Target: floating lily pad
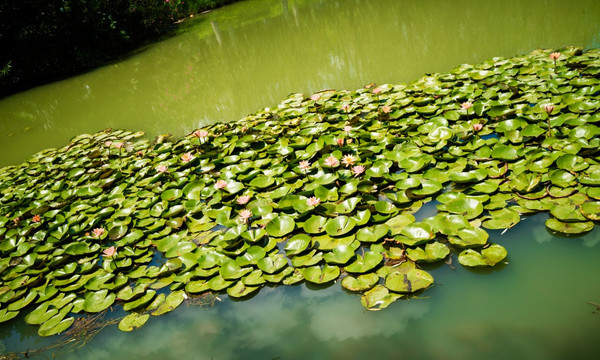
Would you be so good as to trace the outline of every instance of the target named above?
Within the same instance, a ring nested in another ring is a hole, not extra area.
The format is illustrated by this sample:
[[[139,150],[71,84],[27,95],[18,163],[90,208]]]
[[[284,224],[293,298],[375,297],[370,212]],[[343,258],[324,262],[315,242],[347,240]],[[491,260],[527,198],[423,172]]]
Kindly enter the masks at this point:
[[[149,314],[145,314],[131,313],[123,318],[118,325],[119,330],[127,332],[132,331],[143,326],[146,323],[150,316]]]
[[[395,292],[404,293],[411,293],[425,289],[433,284],[434,280],[430,274],[423,270],[416,268],[412,262],[405,262],[396,268],[395,271],[387,275],[385,279],[385,287]]]
[[[459,262],[464,266],[473,267],[478,267],[493,266],[500,262],[507,256],[507,252],[504,247],[497,244],[493,244],[488,247],[481,250],[481,252],[478,252],[472,249],[468,249],[461,252],[458,257]]]

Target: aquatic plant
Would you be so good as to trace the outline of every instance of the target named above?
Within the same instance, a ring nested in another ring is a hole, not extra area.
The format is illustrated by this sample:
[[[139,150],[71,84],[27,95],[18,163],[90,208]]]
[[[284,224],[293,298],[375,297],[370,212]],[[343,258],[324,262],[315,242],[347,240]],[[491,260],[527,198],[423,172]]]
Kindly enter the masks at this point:
[[[107,130],[96,134],[76,136],[65,148],[44,150],[21,164],[0,171],[0,322],[8,321],[24,311],[27,324],[40,325],[39,334],[46,337],[68,330],[78,314],[97,314],[117,304],[130,313],[118,326],[127,332],[143,325],[150,317],[170,312],[195,294],[224,293],[240,299],[253,295],[266,284],[329,283],[341,278],[342,287],[361,294],[361,303],[369,310],[383,309],[395,301],[427,289],[435,279],[419,265],[455,257],[463,266],[496,266],[508,256],[504,246],[490,243],[487,230],[509,230],[530,213],[548,212],[547,229],[552,232],[575,236],[592,230],[600,217],[600,99],[600,52],[563,48],[564,65],[554,69],[545,50],[512,58],[494,58],[476,66],[463,65],[444,74],[431,74],[408,84],[382,85],[350,91],[323,91],[311,96],[292,94],[275,107],[260,111],[235,122],[214,124],[179,139],[162,137],[151,143],[139,133]],[[414,216],[422,208],[435,206],[434,216]],[[390,110],[381,115],[381,106],[389,106]]]

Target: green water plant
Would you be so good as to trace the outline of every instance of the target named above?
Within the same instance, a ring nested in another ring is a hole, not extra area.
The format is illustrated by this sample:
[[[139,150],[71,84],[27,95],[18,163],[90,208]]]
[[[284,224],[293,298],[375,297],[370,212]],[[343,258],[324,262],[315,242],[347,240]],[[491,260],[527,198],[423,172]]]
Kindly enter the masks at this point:
[[[101,313],[115,306],[130,312],[118,326],[126,332],[141,327],[152,316],[164,314],[199,295],[211,293],[245,299],[267,285],[328,284],[340,280],[344,289],[361,294],[361,303],[369,310],[381,310],[399,299],[418,294],[434,284],[434,277],[420,265],[455,257],[465,267],[490,267],[505,262],[507,252],[497,235],[491,244],[488,230],[508,231],[529,214],[547,212],[546,228],[553,233],[572,237],[592,230],[600,217],[600,99],[600,51],[561,48],[562,66],[553,68],[544,49],[512,58],[493,58],[476,66],[463,65],[443,74],[429,74],[408,84],[382,85],[350,91],[325,90],[311,96],[292,94],[275,107],[263,109],[236,122],[212,124],[181,138],[160,137],[151,142],[140,132],[110,130],[77,136],[64,148],[44,150],[19,165],[5,167],[0,174],[0,322],[9,321],[23,312],[27,323],[38,326],[40,335],[47,336],[68,330],[78,316]]]

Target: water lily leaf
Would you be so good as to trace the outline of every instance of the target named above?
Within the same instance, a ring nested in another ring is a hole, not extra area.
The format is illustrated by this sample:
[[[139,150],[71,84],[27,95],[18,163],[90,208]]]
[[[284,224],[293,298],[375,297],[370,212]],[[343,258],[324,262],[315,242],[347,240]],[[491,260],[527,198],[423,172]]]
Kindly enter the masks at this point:
[[[206,280],[198,280],[194,281],[191,281],[185,285],[185,291],[189,293],[200,293],[208,291],[210,289],[208,285]]]
[[[245,231],[241,233],[241,237],[248,241],[253,242],[251,243],[256,243],[261,240],[265,236],[266,232],[264,229],[260,228],[256,229],[252,229]]]
[[[383,255],[381,253],[374,251],[369,251],[364,253],[364,257],[358,254],[356,260],[351,263],[344,268],[348,272],[353,273],[357,273],[362,274],[368,272],[376,267],[381,263],[383,259]]]
[[[377,201],[375,204],[375,209],[378,213],[383,214],[391,214],[396,213],[398,209],[391,203],[386,201],[381,200],[383,201]]]
[[[282,270],[273,274],[263,274],[263,277],[267,282],[276,284],[280,283],[285,279],[287,279],[293,272],[294,274],[294,269],[291,267],[286,267]]]
[[[187,297],[187,296],[183,290],[177,290],[179,291],[174,291],[169,294],[165,299],[163,303],[155,310],[150,315],[157,316],[162,315],[171,311],[178,307]]]
[[[386,221],[385,225],[389,227],[391,235],[395,235],[400,233],[403,228],[407,225],[412,223],[416,220],[413,215],[409,213],[403,213],[396,216]]]
[[[550,180],[553,185],[564,188],[576,185],[576,176],[565,170],[559,169],[560,170],[553,171],[550,175]]]
[[[384,224],[379,224],[372,226],[363,228],[358,231],[356,235],[357,239],[358,240],[365,243],[372,243],[376,242],[380,239],[387,235],[390,229],[388,225]]]
[[[236,261],[231,260],[224,263],[219,270],[219,273],[223,279],[228,280],[233,280],[238,279],[246,275],[253,270],[251,267],[242,268]]]
[[[36,325],[42,324],[58,313],[59,311],[56,307],[49,308],[50,304],[47,302],[43,302],[25,317],[25,322],[29,324]]]
[[[271,236],[277,237],[281,237],[286,235],[293,231],[295,227],[295,223],[292,217],[285,215],[279,215],[281,216],[274,217],[267,225],[265,229],[267,233]]]
[[[426,223],[422,222],[415,222],[405,225],[399,233],[405,237],[401,242],[405,244],[410,246],[414,246],[428,241],[435,237],[435,233],[430,225]]]
[[[95,313],[100,312],[106,309],[113,304],[116,298],[115,294],[108,291],[109,290],[104,289],[99,291],[93,292],[89,292],[85,294],[85,300],[82,307],[83,310],[89,313]]]
[[[291,261],[292,261],[292,266],[296,268],[303,267],[312,266],[320,262],[323,258],[323,254],[320,252],[317,253],[317,249],[313,249],[308,253],[304,255],[298,255],[293,257]]]
[[[581,234],[586,233],[590,231],[594,228],[594,224],[592,221],[578,222],[563,222],[553,218],[548,218],[545,223],[545,226],[551,230],[561,233],[568,234]]]
[[[327,218],[321,216],[313,215],[303,224],[303,228],[306,233],[312,234],[316,234],[321,233],[325,231],[325,225],[327,221]]]
[[[354,198],[349,198],[338,204],[336,208],[336,211],[341,214],[346,214],[351,212],[355,209],[356,205],[360,202],[360,198],[356,197],[352,197]]]
[[[394,293],[390,293],[386,287],[382,285],[376,285],[376,286],[364,293],[361,299],[361,304],[368,310],[380,310],[385,308],[398,299],[403,297],[403,295]]]
[[[298,269],[304,277],[306,281],[317,284],[323,284],[334,280],[338,278],[340,274],[340,270],[339,267],[326,264],[322,266],[314,266],[303,268]]]
[[[364,225],[368,223],[371,217],[371,212],[367,209],[361,211],[357,211],[352,217],[356,223],[356,226],[360,226]]]
[[[161,193],[161,199],[167,201],[172,201],[178,199],[183,196],[184,193],[183,190],[176,188],[171,188]]]
[[[461,252],[458,257],[459,262],[464,266],[471,267],[478,267],[493,266],[501,261],[507,256],[507,252],[505,248],[497,244],[493,244],[486,248],[482,249],[480,253],[472,249],[467,249]]]
[[[339,216],[335,218],[329,219],[325,225],[325,229],[328,235],[333,236],[340,236],[346,234],[352,230],[356,226],[356,222],[353,218],[345,216]]]
[[[147,290],[144,295],[134,300],[129,301],[127,302],[123,305],[123,309],[126,311],[130,311],[147,305],[154,299],[156,295],[156,291],[152,290]]]
[[[574,222],[585,221],[587,220],[583,215],[578,209],[578,208],[573,205],[555,205],[550,208],[550,213],[556,218],[561,221],[566,222]]]
[[[487,177],[487,172],[484,168],[470,171],[454,173],[450,174],[449,179],[456,183],[464,183],[479,182]]]
[[[257,263],[258,268],[264,272],[262,273],[271,274],[276,273],[287,265],[287,259],[281,253],[276,255],[262,258]]]
[[[504,208],[499,210],[490,211],[490,218],[483,222],[482,226],[488,229],[505,229],[510,228],[516,224],[520,221],[520,215],[515,211],[509,208]]]
[[[143,314],[133,313],[126,316],[119,322],[118,327],[120,331],[129,332],[141,327],[146,323],[150,316],[149,314]]]
[[[64,316],[60,316],[60,313],[42,324],[38,330],[38,335],[45,337],[55,335],[60,333],[64,331],[70,327],[73,323],[75,319],[71,317],[64,319]]]
[[[581,212],[587,219],[595,221],[600,221],[600,202],[596,201],[597,202],[587,202],[583,204],[581,204],[580,209]]]
[[[414,262],[434,262],[442,260],[448,256],[450,252],[449,248],[446,245],[436,241],[437,242],[429,243],[422,247],[410,248],[406,249],[406,256]]]
[[[464,216],[468,219],[472,219],[480,215],[483,211],[483,206],[480,201],[472,197],[460,197],[455,199],[454,199],[445,204],[441,204],[437,206],[439,210],[447,211],[451,213],[458,214]]]
[[[517,150],[513,147],[508,145],[498,145],[493,148],[491,155],[492,158],[495,159],[507,161],[515,160],[519,157],[518,154]]]
[[[345,277],[342,281],[342,286],[349,291],[360,292],[366,291],[371,289],[377,284],[379,280],[379,275],[372,273],[360,275],[358,277],[350,276]]]
[[[400,265],[392,272],[385,277],[385,287],[392,291],[400,293],[410,293],[425,289],[433,284],[434,280],[430,274],[423,270],[415,268],[414,263],[410,262],[405,262]]]
[[[82,187],[77,189],[76,193],[75,193],[77,197],[84,198],[88,198],[95,197],[102,193],[102,188],[97,186],[84,186]]]
[[[435,194],[440,191],[443,187],[443,185],[440,181],[432,179],[426,179],[424,178],[420,180],[420,187],[416,188],[407,190],[411,194],[409,195],[420,197],[427,196]]]
[[[252,286],[244,284],[242,281],[238,281],[237,283],[227,289],[227,292],[229,296],[236,298],[240,298],[251,295],[252,294],[260,290],[260,286]]]
[[[126,234],[128,230],[128,226],[124,225],[117,225],[113,226],[109,229],[108,234],[109,239],[114,240],[112,241],[117,240],[122,238]]]
[[[324,186],[318,186],[314,191],[314,196],[318,198],[322,201],[336,201],[339,199],[338,188],[334,187],[330,189]]]
[[[489,237],[489,235],[486,231],[479,228],[470,226],[462,229],[458,231],[457,236],[449,236],[448,239],[451,244],[461,247],[465,247],[469,248],[482,246],[486,244]]]
[[[430,224],[435,232],[439,232],[445,235],[457,235],[459,230],[469,226],[469,222],[464,216],[460,215],[451,214],[445,213],[439,213],[432,217],[424,220],[424,222]]]
[[[252,286],[256,286],[265,283],[266,281],[263,276],[263,272],[261,270],[257,269],[250,273],[241,280],[244,285]]]
[[[293,256],[303,252],[310,246],[312,241],[309,235],[303,234],[297,234],[290,238],[287,243],[284,249],[287,256]],[[306,222],[305,225],[306,227]]]
[[[249,184],[250,186],[256,188],[262,189],[267,188],[275,183],[275,179],[273,177],[265,176],[256,176]]]
[[[583,158],[579,156],[571,154],[564,154],[556,159],[556,164],[558,168],[569,171],[573,171],[577,172],[588,168],[589,164],[585,162]]]
[[[329,264],[344,265],[350,261],[354,256],[354,252],[357,246],[347,245],[339,245],[330,252],[325,253],[323,257],[325,261]]]

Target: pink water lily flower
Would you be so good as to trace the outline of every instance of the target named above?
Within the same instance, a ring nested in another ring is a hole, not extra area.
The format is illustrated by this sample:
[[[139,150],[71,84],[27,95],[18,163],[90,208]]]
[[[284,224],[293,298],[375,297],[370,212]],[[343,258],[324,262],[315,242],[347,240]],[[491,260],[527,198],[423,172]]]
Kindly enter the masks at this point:
[[[350,105],[348,104],[343,104],[341,107],[342,110],[346,112],[348,112],[350,109]]]
[[[113,246],[112,246],[108,248],[104,250],[103,249],[103,254],[107,257],[111,257],[115,255],[117,253],[117,249]]]
[[[464,110],[467,110],[473,106],[473,104],[472,103],[467,101],[468,102],[464,102],[461,104],[461,108]]]
[[[482,130],[483,126],[484,125],[480,123],[476,123],[474,124],[473,125],[473,130],[477,132],[481,130]]]
[[[226,187],[228,185],[226,181],[224,180],[218,180],[215,185],[217,189],[222,189]]]
[[[356,178],[358,176],[365,171],[365,167],[363,166],[357,165],[359,166],[355,166],[351,168],[352,172]]]
[[[239,215],[240,220],[242,223],[246,223],[251,217],[252,216],[252,212],[249,210],[245,209],[241,211]]]
[[[164,165],[161,165],[157,166],[156,170],[160,173],[164,173],[168,171],[168,167]]]
[[[382,107],[382,111],[387,114],[387,113],[391,112],[391,107],[386,105]]]
[[[238,204],[242,205],[246,204],[250,200],[250,196],[246,195],[242,195],[244,196],[239,196],[236,201],[237,203]]]
[[[339,160],[333,156],[330,156],[325,159],[324,164],[331,167],[335,167],[339,165]]]
[[[203,138],[201,139],[207,138],[209,134],[207,130],[201,129],[202,130],[197,130],[192,133],[193,135],[194,136],[198,138]]]
[[[320,201],[320,199],[314,196],[313,196],[307,199],[307,205],[310,206],[315,206],[319,205]]]
[[[377,87],[373,89],[373,93],[376,94],[382,93],[380,92],[382,91],[380,87]]]
[[[555,108],[554,105],[550,104],[546,105],[544,105],[543,108],[548,115],[549,115],[553,112]]]
[[[124,145],[124,143],[122,142],[114,142],[116,143],[112,143],[112,147],[113,146],[118,149],[121,149]]]
[[[345,127],[344,125],[343,131],[347,133],[351,132],[352,130],[352,126],[348,125],[346,125]]]
[[[318,101],[320,99],[320,95],[318,94],[314,94],[309,98],[314,101]]]
[[[93,236],[95,237],[99,237],[103,235],[105,231],[103,228],[94,228],[92,231]]]
[[[301,161],[300,160],[299,167],[300,169],[305,170],[309,169],[310,167],[311,166],[309,161],[305,160]]]
[[[344,139],[342,138],[337,138],[336,141],[338,145],[339,146],[343,146],[344,144]]]
[[[38,223],[41,222],[41,218],[40,215],[35,215],[33,216],[31,221],[34,223]]]
[[[344,155],[342,158],[342,162],[345,166],[349,166],[354,164],[356,160],[356,157],[352,155]]]
[[[194,159],[193,155],[189,152],[182,155],[181,160],[185,163],[189,162]]]
[[[558,60],[559,57],[560,59],[561,53],[559,52],[552,52],[549,56],[551,59],[555,61]]]

